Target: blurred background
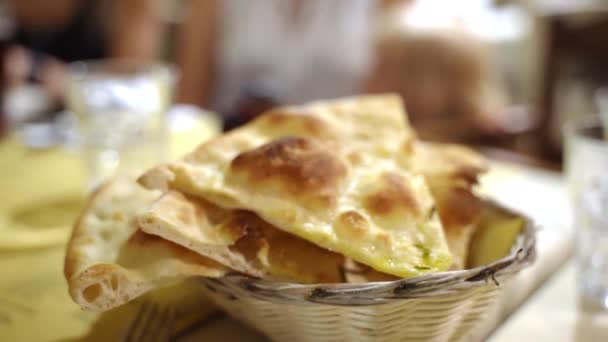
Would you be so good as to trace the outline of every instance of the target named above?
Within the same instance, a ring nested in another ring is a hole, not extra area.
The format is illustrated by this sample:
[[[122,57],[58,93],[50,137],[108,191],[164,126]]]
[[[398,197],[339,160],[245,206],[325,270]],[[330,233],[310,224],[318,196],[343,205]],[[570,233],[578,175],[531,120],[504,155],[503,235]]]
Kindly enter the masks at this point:
[[[100,334],[99,341],[112,340],[106,334],[122,332],[136,309],[126,305],[124,315],[110,316],[118,325],[109,330],[106,318],[82,311],[69,300],[62,269],[66,240],[90,189],[122,166],[136,172],[168,158],[177,158],[220,131],[238,127],[271,107],[366,93],[396,92],[403,97],[411,123],[423,139],[468,144],[496,160],[508,161],[489,176],[486,186],[498,199],[532,216],[545,229],[539,230],[539,262],[544,271],[534,271],[534,280],[526,280],[519,300],[506,296],[513,309],[570,256],[573,238],[563,174],[515,167],[518,163],[561,171],[564,146],[562,123],[602,113],[608,121],[608,2],[603,0],[114,0],[0,0],[0,271],[0,340],[53,340]],[[579,164],[570,177],[577,179],[591,169],[606,177],[605,150],[587,154],[574,145],[570,164]],[[569,291],[559,292],[529,325],[545,321]],[[186,298],[196,313],[205,305]],[[559,284],[575,283],[568,278]]]
[[[536,162],[558,163],[561,157],[560,124],[567,118],[597,111],[598,95],[608,76],[604,65],[608,51],[608,13],[602,1],[580,0],[476,0],[463,1],[416,0],[290,1],[266,0],[245,1],[179,0],[4,0],[0,2],[1,76],[1,127],[4,134],[27,122],[51,119],[64,109],[66,64],[79,60],[125,58],[143,62],[162,61],[175,65],[179,71],[174,93],[176,102],[196,105],[219,114],[226,130],[240,125],[269,107],[361,93],[396,92],[404,97],[411,122],[425,139],[462,142],[484,148],[487,153]]]

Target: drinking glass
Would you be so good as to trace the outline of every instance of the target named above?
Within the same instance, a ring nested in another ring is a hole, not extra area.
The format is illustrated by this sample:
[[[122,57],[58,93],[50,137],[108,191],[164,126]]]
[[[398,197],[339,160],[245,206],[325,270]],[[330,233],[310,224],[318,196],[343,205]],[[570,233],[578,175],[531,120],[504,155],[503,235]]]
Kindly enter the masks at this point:
[[[579,301],[580,306],[586,311],[608,311],[608,141],[604,137],[602,124],[598,116],[569,122],[565,127],[566,147],[566,169],[575,218],[576,238],[577,282]]]
[[[170,66],[161,64],[144,64],[126,60],[101,60],[99,61],[75,62],[69,66],[67,85],[67,101],[68,107],[78,119],[81,146],[83,155],[89,174],[90,185],[95,186],[105,179],[117,173],[121,173],[134,176],[149,167],[164,160],[166,156],[167,136],[165,120],[165,114],[170,103],[174,81],[174,71]]]

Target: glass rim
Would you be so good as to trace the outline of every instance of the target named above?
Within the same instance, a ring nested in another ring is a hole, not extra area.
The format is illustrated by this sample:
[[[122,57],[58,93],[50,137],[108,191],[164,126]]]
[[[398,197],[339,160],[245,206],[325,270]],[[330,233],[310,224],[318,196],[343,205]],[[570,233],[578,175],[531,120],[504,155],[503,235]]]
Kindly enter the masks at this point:
[[[82,80],[89,79],[94,75],[99,78],[102,74],[130,77],[149,74],[158,74],[166,77],[171,82],[175,82],[179,76],[178,69],[175,64],[159,61],[149,61],[144,62],[136,59],[122,58],[109,58],[105,59],[95,59],[75,61],[68,63],[66,68],[68,78],[72,80]],[[125,72],[120,72],[122,67]]]

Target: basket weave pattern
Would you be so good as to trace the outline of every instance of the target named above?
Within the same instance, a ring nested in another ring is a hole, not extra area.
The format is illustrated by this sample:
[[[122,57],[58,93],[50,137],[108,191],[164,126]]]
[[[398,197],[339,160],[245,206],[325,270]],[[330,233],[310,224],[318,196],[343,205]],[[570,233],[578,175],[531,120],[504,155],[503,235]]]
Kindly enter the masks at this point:
[[[499,287],[492,285],[457,294],[419,299],[404,299],[378,305],[345,307],[326,304],[305,305],[277,303],[256,299],[246,295],[242,297],[235,295],[231,300],[217,292],[207,291],[210,298],[232,316],[263,332],[275,341],[453,341],[463,340],[496,299]]]
[[[273,340],[278,341],[455,341],[467,340],[492,309],[504,284],[535,258],[535,246],[534,227],[528,221],[512,250],[511,254],[489,265],[468,270],[445,272],[390,282],[383,282],[360,284],[329,284],[307,285],[279,283],[236,275],[215,279],[202,279],[206,293],[216,304],[232,316],[259,330]]]

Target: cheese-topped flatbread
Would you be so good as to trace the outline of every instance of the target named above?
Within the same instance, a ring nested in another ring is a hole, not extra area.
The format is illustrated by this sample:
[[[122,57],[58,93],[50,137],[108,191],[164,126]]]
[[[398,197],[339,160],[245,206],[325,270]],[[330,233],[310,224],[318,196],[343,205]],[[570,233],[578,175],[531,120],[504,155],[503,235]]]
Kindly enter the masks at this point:
[[[476,230],[481,215],[486,204],[472,193],[470,189],[460,186],[456,186],[450,183],[430,182],[430,187],[436,202],[437,207],[449,248],[453,257],[452,269],[465,269],[471,238]]]
[[[188,198],[178,192],[170,191],[157,200],[149,209],[138,217],[141,229],[147,233],[156,235],[197,252],[202,255],[219,262],[237,271],[254,276],[303,283],[332,283],[342,281],[341,267],[343,263],[343,256],[321,248],[303,239],[278,229],[261,219],[253,213],[248,211],[223,209],[200,199]]]
[[[404,149],[409,150],[409,153],[404,153],[400,155],[401,162],[410,170],[415,173],[423,174],[429,182],[433,181],[438,182],[450,182],[470,186],[476,183],[479,175],[487,171],[488,167],[487,161],[483,156],[471,149],[464,146],[449,144],[417,141],[412,144],[406,144]]]
[[[445,270],[451,265],[451,258],[433,199],[422,176],[409,172],[396,158],[404,143],[415,138],[405,120],[405,115],[398,96],[384,95],[330,101],[272,111],[244,127],[202,145],[182,160],[154,168],[140,178],[140,183],[150,188],[174,189],[192,196],[200,197],[221,207],[250,210],[274,226],[385,273],[404,277]]]
[[[417,141],[410,148],[412,153],[407,153],[400,156],[409,169],[424,176],[436,202],[439,214],[450,250],[453,256],[453,269],[465,269],[471,239],[477,227],[483,208],[488,205],[472,193],[472,186],[477,183],[479,175],[487,170],[487,163],[484,157],[469,148],[459,145],[423,142]]]
[[[178,245],[155,236],[146,234],[138,230],[133,217],[152,203],[160,194],[156,192],[143,189],[133,181],[122,179],[116,179],[102,187],[93,195],[77,222],[67,247],[64,271],[70,294],[74,301],[84,309],[96,311],[104,311],[125,303],[154,288],[191,276],[220,277],[228,271],[226,267]]]

